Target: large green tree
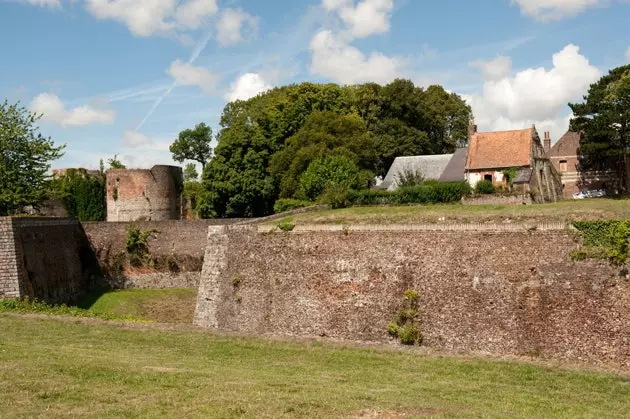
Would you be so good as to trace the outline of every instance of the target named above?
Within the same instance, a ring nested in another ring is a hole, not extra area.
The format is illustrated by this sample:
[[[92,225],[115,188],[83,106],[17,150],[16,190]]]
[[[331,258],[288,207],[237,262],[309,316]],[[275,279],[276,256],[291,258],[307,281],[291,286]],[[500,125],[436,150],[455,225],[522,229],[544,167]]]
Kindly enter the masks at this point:
[[[24,206],[29,205],[36,207],[46,198],[46,184],[49,179],[48,173],[51,162],[61,157],[64,146],[56,146],[51,139],[42,136],[35,125],[40,116],[32,113],[18,103],[9,105],[6,99],[0,106],[0,216],[6,216],[21,212]]]
[[[574,117],[571,122],[571,130],[582,133],[580,145],[581,163],[584,169],[603,170],[610,170],[616,173],[621,182],[622,189],[628,190],[628,181],[626,177],[626,161],[630,154],[630,64],[612,70],[591,86],[582,103],[573,103],[569,105],[573,111]]]
[[[272,211],[274,202],[280,197],[292,197],[298,192],[301,175],[315,159],[329,155],[345,155],[355,163],[360,170],[383,176],[397,156],[447,153],[466,143],[468,126],[472,118],[470,107],[458,96],[436,86],[423,89],[406,80],[397,80],[385,86],[372,83],[354,86],[305,83],[276,88],[249,100],[231,102],[224,109],[214,157],[204,169],[203,176],[205,208],[204,216],[233,217],[267,215]]]
[[[202,122],[196,125],[194,129],[187,129],[180,132],[178,137],[169,148],[174,160],[181,163],[187,160],[192,160],[201,163],[202,167],[205,166],[210,159],[212,154],[212,150],[210,146],[213,133],[211,127]]]

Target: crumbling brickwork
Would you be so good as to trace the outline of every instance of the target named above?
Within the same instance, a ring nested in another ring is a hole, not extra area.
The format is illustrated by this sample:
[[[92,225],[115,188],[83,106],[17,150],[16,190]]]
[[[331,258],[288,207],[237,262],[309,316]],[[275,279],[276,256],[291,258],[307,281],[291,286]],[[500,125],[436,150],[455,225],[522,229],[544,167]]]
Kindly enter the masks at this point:
[[[113,222],[122,221],[146,221],[177,220],[181,219],[181,197],[183,185],[183,176],[181,167],[158,165],[149,170],[133,169],[108,170],[106,191],[107,195],[107,221]]]
[[[13,224],[11,218],[7,217],[0,217],[0,297],[20,297],[20,287],[16,254],[15,240],[13,230]]]
[[[229,331],[332,337],[354,340],[388,341],[387,324],[394,319],[404,291],[410,289],[419,290],[422,332],[426,346],[454,351],[477,351],[502,355],[535,355],[549,359],[566,359],[630,367],[630,282],[624,272],[603,261],[572,261],[569,255],[576,245],[575,235],[561,226],[533,229],[515,226],[483,225],[477,231],[464,225],[459,229],[451,226],[445,231],[439,231],[439,226],[418,227],[394,226],[355,229],[338,226],[319,226],[311,231],[305,226],[292,232],[266,233],[254,226],[214,227],[210,230],[195,319],[197,325]]]

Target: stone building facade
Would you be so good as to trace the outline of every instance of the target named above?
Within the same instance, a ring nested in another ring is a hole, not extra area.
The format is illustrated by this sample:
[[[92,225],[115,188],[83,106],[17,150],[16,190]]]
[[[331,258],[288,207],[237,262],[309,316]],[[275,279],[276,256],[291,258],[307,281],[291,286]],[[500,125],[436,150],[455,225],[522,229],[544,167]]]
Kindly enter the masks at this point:
[[[183,188],[183,175],[181,167],[157,165],[149,170],[138,169],[132,170],[128,169],[108,170],[106,190],[107,198],[107,221],[115,222],[177,220],[181,219],[181,199]]]
[[[470,136],[465,171],[466,178],[473,188],[481,181],[486,180],[491,181],[493,185],[507,187],[509,180],[505,174],[507,170],[514,169],[518,170],[517,178],[512,181],[519,185],[523,193],[530,193],[536,202],[553,202],[562,199],[562,184],[558,173],[552,164],[546,152],[535,127],[519,130],[488,132],[479,132],[475,129],[471,131]]]

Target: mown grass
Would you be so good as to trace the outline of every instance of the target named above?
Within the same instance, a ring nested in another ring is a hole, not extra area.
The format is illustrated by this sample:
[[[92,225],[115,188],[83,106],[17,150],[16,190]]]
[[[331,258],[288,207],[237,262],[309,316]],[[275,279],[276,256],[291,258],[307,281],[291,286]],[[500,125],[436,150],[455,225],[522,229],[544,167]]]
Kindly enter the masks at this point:
[[[148,321],[163,323],[174,323],[191,324],[196,304],[197,289],[173,289],[157,290],[130,289],[105,292],[92,292],[78,302],[77,306],[93,313],[118,316],[127,316]]]
[[[357,207],[335,210],[328,210],[299,214],[270,222],[270,224],[292,223],[296,225],[313,224],[407,224],[453,222],[471,223],[476,222],[566,222],[605,219],[630,219],[630,200],[618,199],[588,199],[586,200],[568,200],[550,204],[526,205],[471,205],[455,204],[433,205],[366,207]]]
[[[589,372],[579,372],[512,362],[430,356],[411,351],[333,347],[316,342],[303,343],[220,336],[194,331],[180,331],[39,319],[0,315],[0,413],[5,417],[324,417],[414,417],[430,415],[441,417],[626,417],[630,411],[630,378]]]

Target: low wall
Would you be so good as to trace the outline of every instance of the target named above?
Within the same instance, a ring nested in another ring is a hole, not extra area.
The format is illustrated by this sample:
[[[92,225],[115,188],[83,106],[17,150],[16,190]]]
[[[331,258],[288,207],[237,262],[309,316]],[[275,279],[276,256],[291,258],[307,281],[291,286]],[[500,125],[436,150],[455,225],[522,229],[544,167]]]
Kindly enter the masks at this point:
[[[212,220],[199,220],[145,221],[129,223],[123,222],[84,222],[83,227],[106,276],[107,285],[116,288],[146,288],[150,289],[169,288],[194,288],[198,286],[205,250],[208,226],[234,224],[243,221],[242,219],[214,219]],[[122,273],[113,267],[120,262],[120,258],[126,256],[126,231],[131,226],[143,230],[155,230],[154,234],[149,241],[149,252],[159,261],[174,261],[176,269],[171,270],[164,266],[153,269],[127,269]]]
[[[606,263],[595,261],[573,262],[568,255],[576,245],[576,234],[559,226],[537,229],[484,225],[485,232],[451,226],[440,232],[437,226],[418,227],[390,226],[386,229],[352,227],[344,229],[334,226],[269,233],[256,226],[210,227],[194,324],[227,331],[330,337],[354,340],[389,341],[385,327],[395,318],[404,290],[413,289],[420,292],[421,326],[425,344],[431,347],[455,351],[478,351],[504,355],[538,355],[543,358],[579,360],[595,363],[610,363],[630,368],[630,284],[627,277]]]
[[[522,195],[506,195],[494,194],[492,195],[478,195],[474,196],[466,197],[462,200],[463,204],[472,205],[516,205],[533,204],[531,197]]]
[[[0,280],[1,296],[8,297],[27,297],[40,299],[54,304],[71,302],[80,295],[88,290],[92,279],[100,275],[99,266],[82,227],[77,221],[68,219],[32,217],[34,218],[4,218],[0,220],[0,234],[2,244],[0,246],[0,257],[3,266]]]

